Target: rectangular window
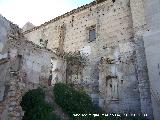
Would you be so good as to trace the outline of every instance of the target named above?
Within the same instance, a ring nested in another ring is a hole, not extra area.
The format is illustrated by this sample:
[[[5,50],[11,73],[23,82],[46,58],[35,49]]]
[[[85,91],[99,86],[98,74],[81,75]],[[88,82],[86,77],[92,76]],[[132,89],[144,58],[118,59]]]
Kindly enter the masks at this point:
[[[5,93],[5,85],[2,85],[0,88],[0,101],[3,101]]]
[[[96,26],[95,25],[88,28],[89,40],[87,41],[91,42],[96,40]]]
[[[89,32],[89,41],[91,42],[95,40],[96,40],[96,34],[95,29],[91,29]]]

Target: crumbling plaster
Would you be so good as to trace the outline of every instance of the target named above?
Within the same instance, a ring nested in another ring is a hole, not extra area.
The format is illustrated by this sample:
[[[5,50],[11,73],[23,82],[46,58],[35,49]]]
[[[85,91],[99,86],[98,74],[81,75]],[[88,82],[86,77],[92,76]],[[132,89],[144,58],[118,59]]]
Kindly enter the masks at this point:
[[[90,4],[83,7],[81,7],[86,9],[77,8],[76,12],[71,11],[71,12],[63,15],[28,31],[24,32],[24,34],[29,40],[35,42],[33,43],[39,44],[39,40],[44,37],[43,34],[48,41],[48,48],[53,49],[58,48],[59,44],[59,37],[60,33],[59,30],[59,26],[65,24],[66,28],[65,37],[63,44],[64,46],[63,50],[66,52],[72,51],[73,52],[77,50],[82,52],[88,53],[89,60],[87,66],[83,70],[82,77],[82,84],[84,85],[91,96],[94,96],[94,99],[98,100],[99,98],[99,103],[103,108],[109,112],[118,112],[125,113],[129,112],[138,113],[140,112],[145,113],[145,109],[141,111],[141,105],[140,96],[142,91],[139,91],[139,79],[137,73],[137,67],[140,63],[136,63],[137,61],[135,56],[137,55],[136,50],[136,46],[134,38],[135,32],[138,28],[142,28],[145,17],[141,16],[144,12],[138,10],[139,4],[136,0],[118,0],[113,3],[111,0],[105,0],[107,1],[97,4],[94,2]],[[110,72],[109,76],[113,74],[118,77],[113,79],[113,84],[117,85],[118,96],[118,100],[107,100],[110,93],[103,91],[108,89],[108,86],[105,86],[104,82],[105,84],[108,69]],[[96,40],[88,43],[88,27],[96,25]],[[108,66],[109,65],[104,62],[100,68],[100,61],[102,57],[105,59],[114,59],[115,63]],[[149,91],[148,87],[148,97],[147,99],[150,103]],[[140,6],[144,4],[140,2]],[[103,93],[99,95],[99,91]],[[105,69],[102,72],[102,67]],[[144,107],[147,104],[143,104]]]
[[[29,41],[22,35],[21,30],[21,29],[4,18],[1,18],[4,20],[0,20],[0,23],[4,21],[9,25],[8,28],[4,27],[4,32],[6,33],[4,36],[6,39],[0,36],[3,40],[4,41],[2,50],[0,53],[0,119],[5,120],[21,120],[23,115],[23,112],[20,106],[21,99],[24,93],[30,89],[34,89],[41,85],[46,86],[48,86],[48,80],[50,75],[50,71],[52,68],[51,59],[54,58],[58,61],[58,59],[57,55],[50,50],[39,46],[30,41]]]
[[[18,27],[8,23],[4,18],[0,21],[1,25],[5,31],[0,33],[0,48],[1,52],[0,56],[2,65],[0,63],[0,70],[2,70],[1,76],[3,76],[1,82],[8,80],[10,80],[10,77],[5,78],[4,75],[9,74],[8,70],[11,66],[15,69],[21,69],[20,76],[17,80],[13,77],[14,84],[10,83],[10,86],[17,84],[23,88],[24,86],[29,89],[34,88],[39,84],[43,83],[45,84],[52,71],[52,86],[57,82],[66,82],[66,64],[63,60],[58,58],[59,55],[61,58],[64,52],[70,52],[79,51],[86,54],[88,59],[87,64],[78,76],[74,74],[71,77],[71,81],[75,84],[80,83],[91,97],[96,106],[98,103],[106,112],[125,113],[139,113],[148,114],[148,119],[153,120],[152,112],[152,108],[154,108],[153,112],[156,120],[158,120],[158,114],[155,102],[153,98],[153,94],[150,82],[156,81],[152,77],[151,71],[152,69],[149,55],[151,46],[147,46],[150,36],[143,34],[149,30],[155,31],[160,27],[157,26],[159,18],[158,9],[153,9],[150,12],[151,5],[157,6],[158,0],[152,2],[149,0],[146,1],[142,0],[117,0],[114,2],[111,0],[105,0],[100,3],[93,2],[83,6],[47,22],[39,26],[26,31],[21,34],[21,30],[16,28]],[[96,40],[89,43],[89,28],[92,26],[96,26]],[[0,103],[0,111],[3,115],[1,116],[6,116],[8,111],[5,111],[11,106],[3,106],[4,103]],[[7,32],[11,33],[7,42]],[[44,46],[40,43],[44,41],[47,46]],[[3,92],[4,90],[4,85],[0,87]],[[5,103],[13,103],[10,100]],[[1,100],[5,94],[3,94],[0,98]],[[154,22],[151,18],[157,19]],[[8,57],[12,58],[8,62]],[[153,12],[158,14],[149,14]],[[149,69],[149,75],[148,72],[147,66]],[[3,70],[5,66],[7,69]],[[53,54],[54,51],[57,54]],[[23,94],[19,94],[20,97]],[[146,54],[145,51],[145,46],[146,48]],[[152,96],[152,102],[151,99],[151,94]],[[27,84],[22,84],[27,82]]]

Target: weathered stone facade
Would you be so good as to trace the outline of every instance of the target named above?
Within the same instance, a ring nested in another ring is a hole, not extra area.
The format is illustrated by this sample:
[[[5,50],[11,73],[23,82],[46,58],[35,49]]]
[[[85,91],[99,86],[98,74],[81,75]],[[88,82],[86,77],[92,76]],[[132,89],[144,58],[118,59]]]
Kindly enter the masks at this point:
[[[155,97],[160,91],[158,87],[154,84],[155,80],[152,73],[154,67],[150,60],[150,56],[149,51],[152,51],[149,46],[148,41],[151,40],[147,31],[151,30],[155,31],[160,27],[155,25],[157,24],[159,19],[159,14],[150,15],[150,5],[154,5],[151,0],[102,0],[98,1],[98,0],[78,8],[45,23],[41,25],[28,30],[23,33],[20,38],[15,38],[11,37],[8,42],[4,42],[5,37],[8,33],[0,34],[3,40],[0,45],[0,49],[3,53],[0,57],[3,58],[8,54],[22,58],[21,72],[22,72],[24,76],[23,81],[27,79],[24,85],[29,89],[34,87],[32,83],[36,86],[47,80],[50,74],[52,74],[52,85],[56,82],[66,82],[66,63],[62,60],[64,53],[79,51],[87,56],[88,61],[86,65],[78,74],[74,73],[70,75],[71,83],[77,84],[81,84],[86,91],[91,96],[94,103],[102,107],[108,113],[114,112],[115,113],[125,113],[148,114],[148,118],[152,120],[154,115],[154,120],[159,120],[158,113],[159,115],[159,97],[157,105],[157,97],[155,100]],[[7,69],[3,70],[5,68],[11,68],[8,66],[10,59],[2,59],[0,66],[0,70],[7,71]],[[2,72],[0,74],[4,80],[7,73]],[[4,86],[0,86],[2,91],[5,91]],[[10,28],[7,22],[5,28]],[[152,20],[151,17],[154,17],[157,21]],[[10,50],[9,53],[3,50]],[[156,11],[158,9],[154,9],[152,12]],[[3,99],[0,95],[0,100]],[[28,75],[25,77],[24,73]],[[154,39],[157,40],[158,36]],[[149,69],[149,75],[148,72],[148,67]],[[2,44],[6,43],[6,45]],[[56,55],[52,53],[56,53]]]
[[[30,89],[34,89],[41,85],[46,86],[48,86],[48,82],[50,75],[51,77],[52,66],[51,61],[52,59],[57,60],[57,55],[50,50],[39,46],[30,41],[29,41],[22,35],[21,30],[20,28],[13,24],[9,21],[2,17],[1,18],[0,23],[4,22],[3,23],[3,26],[0,27],[3,29],[3,34],[0,34],[1,37],[3,41],[0,41],[2,45],[2,47],[0,53],[1,58],[0,59],[0,119],[3,120],[21,120],[23,115],[23,112],[20,106],[20,102],[22,97],[24,93]]]
[[[40,39],[48,40],[47,48],[53,49],[58,48],[60,44],[63,45],[63,50],[66,52],[73,51],[80,51],[87,54],[89,60],[87,66],[83,70],[82,78],[81,82],[84,86],[93,99],[93,101],[98,103],[102,108],[108,112],[123,113],[139,113],[148,114],[152,120],[152,112],[150,91],[146,63],[143,41],[137,34],[142,32],[147,29],[144,27],[146,26],[144,14],[143,1],[139,0],[116,0],[115,2],[111,0],[107,0],[99,3],[93,2],[63,15],[32,29],[23,33],[30,40],[37,44],[39,44]],[[90,27],[95,26],[96,34],[96,40],[89,42]],[[65,25],[65,36],[63,42],[63,44],[58,42],[61,40],[61,34],[60,29],[62,25]],[[75,79],[80,80],[74,76],[76,75],[73,75],[73,80]],[[113,62],[108,62],[111,60]]]

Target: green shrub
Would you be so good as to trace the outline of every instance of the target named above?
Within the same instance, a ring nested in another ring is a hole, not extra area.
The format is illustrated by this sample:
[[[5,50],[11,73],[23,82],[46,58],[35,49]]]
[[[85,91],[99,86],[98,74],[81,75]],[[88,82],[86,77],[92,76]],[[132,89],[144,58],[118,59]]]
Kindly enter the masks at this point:
[[[100,108],[96,107],[92,104],[91,98],[83,91],[78,91],[71,87],[67,85],[61,83],[57,83],[54,87],[53,92],[54,90],[55,101],[62,109],[62,110],[70,116],[70,120],[109,120],[105,118],[107,117],[100,116],[102,117],[98,117],[88,116],[84,117],[80,116],[78,117],[74,117],[73,114],[89,114],[102,113],[102,110]]]
[[[90,97],[88,95],[83,92],[79,92],[74,89],[71,87],[61,83],[59,83],[55,85],[53,91],[54,91],[55,101],[63,110],[66,113],[71,117],[73,117],[73,114],[80,113],[93,113],[93,108],[94,110]]]
[[[45,120],[60,120],[62,119],[58,118],[56,114],[52,113],[50,113],[46,118]]]
[[[57,83],[54,87],[53,91],[54,93],[55,98],[55,102],[61,107],[63,111],[69,115],[70,119],[71,120],[146,120],[145,118],[141,117],[123,117],[125,116],[119,117],[110,116],[108,117],[102,116],[101,114],[104,113],[101,109],[94,106],[93,105],[89,96],[84,92],[78,91],[71,87],[67,85],[61,83]],[[87,115],[86,117],[78,116],[80,117],[74,117],[73,114],[99,114],[101,115],[99,117],[95,117]]]
[[[22,100],[20,104],[23,110],[24,112],[25,110],[25,113],[23,117],[23,120],[47,120],[47,118],[49,114],[49,113],[53,111],[51,106],[45,102],[44,97],[45,99],[45,94],[43,90],[41,88],[37,88],[39,89],[29,90],[22,98]]]
[[[82,91],[78,91],[71,87],[67,85],[61,83],[57,83],[53,89],[54,94],[55,98],[55,102],[60,106],[65,113],[69,116],[70,120],[146,120],[145,118],[141,117],[117,117],[110,116],[110,117],[101,116],[99,117],[95,117],[87,115],[86,117],[78,116],[80,117],[74,117],[73,114],[100,114],[100,116],[103,112],[101,109],[94,106],[93,105],[91,101],[91,99],[86,93]],[[23,119],[24,120],[61,120],[51,111],[53,111],[53,107],[45,102],[44,97],[45,99],[45,94],[42,88],[38,88],[38,89],[28,91],[22,98],[21,104],[22,108],[25,112]]]

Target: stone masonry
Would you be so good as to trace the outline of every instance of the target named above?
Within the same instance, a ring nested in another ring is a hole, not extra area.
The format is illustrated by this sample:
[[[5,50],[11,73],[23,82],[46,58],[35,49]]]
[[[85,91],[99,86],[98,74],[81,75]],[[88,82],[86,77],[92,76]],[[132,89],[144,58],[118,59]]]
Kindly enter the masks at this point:
[[[9,21],[2,17],[1,18],[0,22],[7,23],[0,27],[4,30],[3,34],[0,34],[1,37],[3,41],[0,42],[2,47],[0,53],[0,107],[0,120],[21,120],[23,116],[23,112],[20,106],[21,99],[24,93],[30,89],[34,89],[41,85],[42,86],[48,86],[48,81],[50,76],[50,72],[52,69],[51,59],[58,60],[57,55],[50,50],[46,48],[41,47],[28,40],[23,36],[20,28]]]
[[[92,98],[93,102],[100,105],[104,110],[108,112],[123,113],[137,113],[148,114],[149,118],[153,119],[152,113],[151,95],[150,90],[146,59],[143,40],[142,36],[143,36],[144,31],[147,31],[147,24],[145,19],[145,15],[144,0],[105,0],[99,1],[97,0],[69,12],[65,14],[47,22],[41,25],[28,30],[23,33],[28,39],[36,44],[40,44],[40,40],[48,41],[47,48],[54,50],[62,46],[60,51],[69,52],[79,51],[86,54],[88,59],[87,66],[83,69],[82,76],[75,77],[76,75],[71,76],[73,81],[80,80],[85,89]],[[95,30],[96,39],[90,42],[90,34],[91,30]],[[63,25],[65,25],[65,31],[63,35],[60,32]],[[63,39],[64,37],[63,44],[61,39],[62,35]]]
[[[29,89],[37,88],[40,85],[48,85],[48,79],[51,78],[51,84],[53,85],[57,82],[62,82],[66,83],[66,78],[70,78],[70,83],[76,85],[81,84],[82,88],[90,95],[94,104],[99,106],[108,113],[148,114],[149,120],[159,120],[159,96],[158,79],[159,75],[155,78],[152,72],[156,69],[154,63],[151,58],[151,52],[155,61],[159,60],[156,53],[153,49],[156,42],[150,42],[153,35],[157,36],[153,40],[158,41],[159,26],[158,23],[160,16],[158,7],[153,8],[159,3],[158,0],[96,0],[88,4],[80,7],[55,18],[39,26],[34,27],[29,21],[22,30],[2,17],[0,15],[0,26],[3,30],[3,32],[0,31],[0,72],[0,79],[0,111],[1,119],[22,119],[23,113],[19,106],[19,102],[23,93]],[[85,55],[87,59],[87,63],[79,73],[73,72],[70,76],[66,75],[66,63],[63,58],[64,53],[73,52],[77,51]],[[158,67],[159,72],[159,64],[157,61]],[[156,19],[155,22],[152,17]],[[156,47],[158,49],[158,43]]]

